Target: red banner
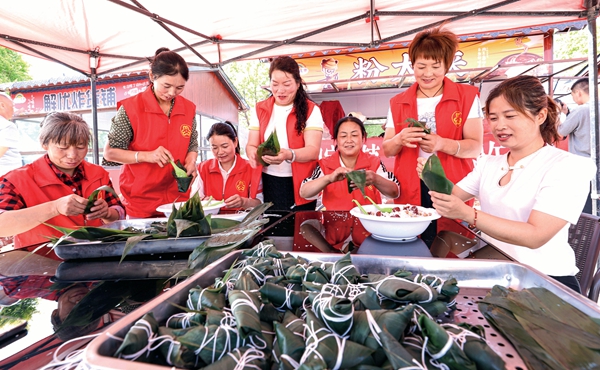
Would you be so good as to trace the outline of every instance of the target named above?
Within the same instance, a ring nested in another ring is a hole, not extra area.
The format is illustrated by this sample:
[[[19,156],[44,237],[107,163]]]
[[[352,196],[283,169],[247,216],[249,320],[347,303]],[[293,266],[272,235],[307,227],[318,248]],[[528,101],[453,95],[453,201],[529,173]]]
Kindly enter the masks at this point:
[[[88,111],[92,109],[92,98],[91,89],[89,84],[78,84],[76,85],[65,85],[55,89],[46,88],[17,93],[13,98],[15,106],[15,118],[26,116],[45,114],[52,112],[63,111]],[[109,81],[97,84],[96,95],[98,109],[109,108],[116,108],[116,102],[144,91],[148,86],[147,76],[141,76],[132,80],[130,77],[127,81]]]

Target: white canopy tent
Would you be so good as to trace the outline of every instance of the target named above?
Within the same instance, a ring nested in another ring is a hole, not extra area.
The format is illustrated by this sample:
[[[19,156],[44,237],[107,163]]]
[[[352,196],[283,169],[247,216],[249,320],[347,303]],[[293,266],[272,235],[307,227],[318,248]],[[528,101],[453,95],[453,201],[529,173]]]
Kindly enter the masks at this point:
[[[266,58],[279,55],[310,56],[317,52],[338,53],[369,49],[384,49],[407,45],[418,31],[443,23],[463,40],[498,37],[567,28],[576,21],[586,21],[590,32],[589,65],[596,65],[597,52],[595,36],[598,0],[433,0],[408,1],[388,0],[346,0],[342,2],[314,0],[295,1],[265,0],[256,1],[224,0],[219,1],[161,0],[22,0],[0,3],[0,46],[60,63],[89,77],[94,91],[96,75],[145,69],[148,57],[159,47],[167,47],[180,53],[190,65],[213,68],[221,73],[221,66],[236,60]],[[592,83],[591,99],[592,137],[592,156],[597,162],[598,134],[597,83]],[[597,81],[597,68],[590,68],[590,81]],[[593,187],[593,197],[597,198],[597,187]],[[98,128],[94,118],[94,132]]]

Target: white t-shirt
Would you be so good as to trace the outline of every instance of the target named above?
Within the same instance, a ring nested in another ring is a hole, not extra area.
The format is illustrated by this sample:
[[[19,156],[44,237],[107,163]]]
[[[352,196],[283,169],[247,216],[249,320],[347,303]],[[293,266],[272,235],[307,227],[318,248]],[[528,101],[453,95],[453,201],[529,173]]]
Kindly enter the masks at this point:
[[[508,171],[507,155],[483,155],[478,158],[473,171],[456,185],[479,199],[482,211],[498,217],[526,223],[533,209],[565,220],[572,224],[576,224],[584,206],[589,190],[590,182],[596,172],[596,167],[591,159],[575,155],[547,144],[546,146],[517,162],[508,184],[500,186],[499,181]],[[568,243],[568,233],[569,223],[550,240],[540,248],[532,249],[499,241],[489,236],[490,242],[520,262],[528,265],[548,275],[557,276],[573,276],[578,272],[574,252]]]
[[[281,106],[274,104],[271,118],[265,132],[263,140],[267,140],[275,128],[281,148],[289,148],[286,125],[288,116],[293,107],[293,104],[286,106]],[[273,176],[282,177],[292,177],[292,171],[291,164],[284,161],[280,164],[263,167],[263,172]],[[305,130],[314,130],[323,131],[324,121],[319,107],[315,106],[307,120]],[[259,131],[259,123],[255,108],[253,108],[250,120],[250,130]]]
[[[417,111],[418,116],[417,120],[421,122],[426,122],[427,126],[430,128],[432,133],[437,133],[437,127],[436,123],[435,110],[443,95],[429,98],[417,98]],[[481,106],[480,98],[476,95],[470,109],[467,119],[476,118],[483,118],[483,114]],[[394,124],[391,109],[388,109],[387,119],[385,128],[394,128]],[[419,157],[427,158],[434,153],[426,153],[419,148]]]
[[[18,149],[19,139],[19,132],[15,123],[0,116],[0,147],[6,147],[9,149],[0,158],[0,177],[12,170],[22,166],[22,160],[21,155]]]

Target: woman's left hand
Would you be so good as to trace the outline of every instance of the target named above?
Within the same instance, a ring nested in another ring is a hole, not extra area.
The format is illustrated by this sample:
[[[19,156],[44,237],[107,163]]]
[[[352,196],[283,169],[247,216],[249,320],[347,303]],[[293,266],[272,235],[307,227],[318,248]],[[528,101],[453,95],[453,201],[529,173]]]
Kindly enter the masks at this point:
[[[245,208],[243,207],[244,199],[238,194],[236,194],[226,199],[225,200],[225,206],[228,208]]]
[[[375,185],[376,177],[378,176],[374,171],[370,170],[366,170],[365,173],[366,177],[365,186]]]
[[[291,151],[288,149],[283,149],[279,151],[279,153],[275,156],[267,155],[263,155],[262,158],[265,163],[272,165],[278,165],[280,164],[287,159],[291,159]]]
[[[449,195],[432,191],[429,191],[433,205],[436,210],[441,216],[451,219],[459,219],[463,220],[467,217],[472,213],[471,207],[465,204],[461,199],[454,195]]]
[[[106,219],[109,217],[110,209],[107,203],[104,199],[98,199],[94,202],[94,206],[91,209],[91,213],[90,213],[86,215],[87,220],[102,219]]]
[[[436,134],[428,134],[423,137],[421,142],[419,143],[420,147],[424,152],[429,153],[433,153],[442,149],[443,145],[443,138]]]

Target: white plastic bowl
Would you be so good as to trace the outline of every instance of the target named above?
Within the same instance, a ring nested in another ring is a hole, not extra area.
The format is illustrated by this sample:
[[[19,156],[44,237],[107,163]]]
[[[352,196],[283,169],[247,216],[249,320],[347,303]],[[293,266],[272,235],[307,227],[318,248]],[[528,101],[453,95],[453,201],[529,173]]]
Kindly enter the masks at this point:
[[[420,211],[423,210],[431,214],[431,216],[423,216],[408,218],[395,218],[369,215],[363,214],[357,206],[350,210],[351,214],[359,219],[366,230],[372,234],[373,238],[384,241],[406,242],[415,240],[420,234],[424,232],[432,220],[435,220],[441,217],[433,208],[418,207]],[[368,212],[372,212],[377,210],[374,205],[364,205],[363,208]],[[390,207],[397,206],[402,207],[403,205],[380,204],[379,207]]]
[[[202,204],[205,215],[208,214],[217,214],[221,208],[225,206],[224,202],[217,203],[213,199],[210,206],[208,208],[206,205],[209,201],[202,201]],[[165,214],[166,217],[169,218],[172,211],[172,207],[174,204],[177,210],[180,206],[186,202],[176,202],[172,203],[166,204],[159,206],[156,210]]]

